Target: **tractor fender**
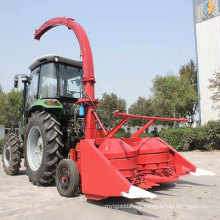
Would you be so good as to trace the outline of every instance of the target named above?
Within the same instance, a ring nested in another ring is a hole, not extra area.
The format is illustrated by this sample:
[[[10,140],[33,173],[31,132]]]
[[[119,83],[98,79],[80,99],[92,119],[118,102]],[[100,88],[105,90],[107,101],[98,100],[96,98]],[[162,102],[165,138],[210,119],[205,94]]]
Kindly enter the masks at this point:
[[[56,99],[40,99],[33,103],[28,112],[27,117],[27,121],[33,112],[38,111],[46,111],[52,114],[58,118],[59,119],[61,112],[63,108],[63,105]]]

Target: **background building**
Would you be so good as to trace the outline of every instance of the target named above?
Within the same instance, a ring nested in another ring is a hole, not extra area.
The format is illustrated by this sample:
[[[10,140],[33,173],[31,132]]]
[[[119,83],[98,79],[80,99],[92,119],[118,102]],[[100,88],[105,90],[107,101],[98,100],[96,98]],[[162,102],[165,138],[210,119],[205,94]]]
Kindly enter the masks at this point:
[[[194,10],[195,34],[196,38],[197,58],[199,87],[200,101],[200,119],[202,125],[206,123],[210,120],[216,120],[220,119],[219,110],[212,109],[214,104],[210,98],[213,93],[208,89],[209,83],[209,79],[213,77],[214,72],[220,72],[220,10],[220,0],[193,0]]]

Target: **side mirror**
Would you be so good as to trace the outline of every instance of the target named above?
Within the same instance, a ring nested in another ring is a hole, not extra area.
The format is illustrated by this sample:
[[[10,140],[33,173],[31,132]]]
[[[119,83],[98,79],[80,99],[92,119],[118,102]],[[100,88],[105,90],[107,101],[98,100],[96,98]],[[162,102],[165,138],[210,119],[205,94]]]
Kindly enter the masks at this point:
[[[14,88],[18,88],[18,76],[15,76],[14,79]]]
[[[23,74],[21,78],[22,78],[22,83],[29,83],[31,79],[32,78],[28,76]]]

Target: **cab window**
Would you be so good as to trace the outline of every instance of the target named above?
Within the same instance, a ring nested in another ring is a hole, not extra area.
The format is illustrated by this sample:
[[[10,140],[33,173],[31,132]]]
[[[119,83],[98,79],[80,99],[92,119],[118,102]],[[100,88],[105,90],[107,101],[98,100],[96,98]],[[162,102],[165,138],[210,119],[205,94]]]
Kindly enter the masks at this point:
[[[27,95],[27,99],[26,104],[27,102],[27,108],[30,108],[32,104],[36,101],[37,101],[38,84],[39,74],[39,72],[40,68],[38,67],[36,68],[32,71],[30,75],[31,77],[30,84],[28,86]]]
[[[39,92],[39,99],[44,98],[57,98],[58,95],[57,90],[57,77],[55,65],[54,63],[46,63],[41,66],[40,75]]]

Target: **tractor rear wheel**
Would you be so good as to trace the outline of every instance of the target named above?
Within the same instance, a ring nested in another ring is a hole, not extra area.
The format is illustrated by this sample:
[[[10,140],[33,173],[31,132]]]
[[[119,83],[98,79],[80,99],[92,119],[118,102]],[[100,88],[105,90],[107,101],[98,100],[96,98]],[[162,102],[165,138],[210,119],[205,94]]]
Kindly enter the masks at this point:
[[[71,197],[75,196],[79,193],[80,177],[79,173],[78,168],[75,162],[70,159],[63,159],[65,160],[61,160],[58,165],[56,171],[56,183],[57,189],[60,195],[64,197]]]
[[[62,133],[60,130],[60,125],[50,113],[44,111],[42,112],[39,111],[32,113],[30,118],[29,118],[25,133],[24,148],[24,152],[25,164],[27,171],[27,175],[29,176],[29,180],[35,185],[50,185],[54,182],[54,178],[57,165],[61,159],[63,159],[64,150],[64,146],[62,142]]]
[[[11,133],[10,134],[5,136],[3,145],[2,154],[2,158],[3,166],[4,170],[7,175],[17,175],[19,172],[22,154],[21,149],[20,142],[18,138],[15,134]]]

